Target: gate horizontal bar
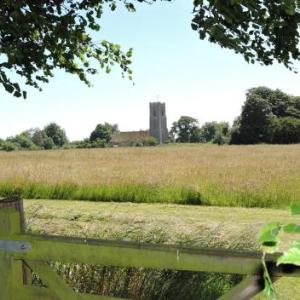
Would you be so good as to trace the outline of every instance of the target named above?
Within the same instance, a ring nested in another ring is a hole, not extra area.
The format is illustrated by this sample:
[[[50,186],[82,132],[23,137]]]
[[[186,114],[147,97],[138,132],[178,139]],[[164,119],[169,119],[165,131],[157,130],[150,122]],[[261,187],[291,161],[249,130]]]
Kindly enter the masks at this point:
[[[164,245],[156,245],[126,242],[121,242],[97,240],[66,237],[34,235],[14,235],[6,238],[9,240],[21,240],[29,243],[31,249],[26,253],[21,253],[10,251],[12,256],[16,258],[33,260],[38,261],[58,261],[66,263],[79,263],[94,264],[125,267],[139,267],[159,269],[168,269],[194,271],[257,275],[262,275],[261,262],[261,253],[257,252],[246,252],[230,250],[213,249],[186,248]],[[274,276],[300,276],[300,267],[291,265],[287,265],[276,267],[275,261],[279,254],[275,255],[267,256],[268,267]]]

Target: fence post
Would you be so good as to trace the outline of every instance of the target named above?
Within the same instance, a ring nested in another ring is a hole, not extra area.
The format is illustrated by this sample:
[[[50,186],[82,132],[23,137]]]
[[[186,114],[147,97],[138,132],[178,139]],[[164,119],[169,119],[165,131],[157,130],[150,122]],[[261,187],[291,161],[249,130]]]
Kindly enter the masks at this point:
[[[13,294],[19,286],[20,287],[25,282],[27,281],[26,275],[27,275],[24,267],[22,261],[14,261],[8,252],[5,252],[5,249],[0,249],[0,300],[15,300]],[[23,233],[25,229],[24,213],[23,208],[23,203],[22,199],[2,199],[0,202],[0,241],[2,236],[7,237],[10,235]]]

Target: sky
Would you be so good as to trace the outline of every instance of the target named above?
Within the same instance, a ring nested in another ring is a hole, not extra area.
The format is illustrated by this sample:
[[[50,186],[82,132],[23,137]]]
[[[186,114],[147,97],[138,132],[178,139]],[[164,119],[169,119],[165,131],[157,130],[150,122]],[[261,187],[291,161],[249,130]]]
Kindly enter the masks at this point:
[[[149,101],[165,101],[167,109],[168,127],[182,115],[191,116],[198,119],[200,124],[209,121],[227,121],[231,123],[240,113],[245,97],[245,93],[250,87],[265,86],[279,89],[290,94],[300,95],[300,74],[296,74],[277,64],[268,67],[246,63],[243,57],[209,42],[200,40],[196,32],[191,29],[192,9],[192,0],[175,0],[171,2],[158,2],[152,5],[140,4],[136,13],[130,13],[120,7],[114,12],[106,11],[100,23],[102,29],[94,38],[99,41],[105,39],[122,45],[124,50],[133,48],[133,82],[121,76],[121,72],[117,66],[110,74],[101,73],[90,78],[93,84],[91,88],[87,87],[77,77],[57,71],[49,84],[45,85],[42,92],[28,88],[28,96],[26,100],[12,97],[0,87],[0,137],[4,138],[34,127],[43,127],[51,122],[56,122],[64,128],[70,140],[77,140],[88,137],[97,124],[105,122],[117,123],[121,131],[149,129]]]

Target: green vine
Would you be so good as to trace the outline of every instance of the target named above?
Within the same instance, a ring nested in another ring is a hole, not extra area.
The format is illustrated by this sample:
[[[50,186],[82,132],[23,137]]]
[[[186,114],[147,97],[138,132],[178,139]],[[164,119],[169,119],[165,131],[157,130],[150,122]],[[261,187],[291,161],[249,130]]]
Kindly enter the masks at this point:
[[[272,254],[279,251],[281,239],[280,238],[280,233],[289,234],[300,234],[300,224],[292,223],[285,224],[281,224],[278,222],[274,222],[266,225],[261,229],[259,237],[259,241],[262,248],[262,264],[264,272],[263,276],[264,278],[264,293],[268,298],[273,300],[277,300],[278,298],[275,287],[273,283],[267,267],[265,258],[267,254]],[[281,264],[291,264],[295,265],[300,266],[300,240],[295,240],[292,244],[289,249],[279,256],[276,262],[277,266]],[[300,204],[292,204],[291,207],[291,212],[293,216],[300,215]]]

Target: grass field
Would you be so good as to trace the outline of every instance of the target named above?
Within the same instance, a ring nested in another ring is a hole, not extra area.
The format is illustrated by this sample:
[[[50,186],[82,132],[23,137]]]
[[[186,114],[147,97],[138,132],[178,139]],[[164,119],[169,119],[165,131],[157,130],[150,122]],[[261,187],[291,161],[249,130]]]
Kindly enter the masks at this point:
[[[182,145],[171,145],[162,147],[144,148],[122,148],[75,150],[68,150],[0,153],[0,195],[5,195],[16,189],[21,190],[25,198],[46,199],[71,199],[101,201],[134,202],[164,202],[186,204],[196,204],[226,206],[265,207],[284,208],[290,203],[300,198],[300,145],[281,146],[273,145],[243,146]]]
[[[144,204],[122,203],[98,203],[71,201],[25,200],[25,207],[28,230],[32,232],[43,234],[74,236],[106,239],[182,245],[182,246],[215,247],[254,250],[258,250],[257,237],[259,230],[266,222],[277,221],[285,223],[291,221],[289,210],[253,208],[255,209],[237,208],[205,207],[194,207],[170,204]],[[151,273],[151,278],[147,278],[149,282],[162,280],[164,286],[154,287],[161,295],[167,290],[174,289],[171,283],[179,286],[178,297],[161,298],[154,296],[153,299],[195,299],[195,295],[180,297],[180,289],[187,289],[195,276],[185,275],[185,281],[181,278],[176,281],[175,275],[169,275],[158,273]],[[299,300],[300,279],[290,278],[282,278],[276,284],[280,300]],[[209,296],[202,298],[204,288],[213,287],[220,281],[229,281],[228,277],[221,277],[216,281],[211,281],[215,277],[197,278],[196,286],[201,287],[198,299],[217,299]],[[130,287],[130,293],[137,289],[140,296],[144,290],[138,284],[144,285],[148,294],[151,287],[141,280],[142,274],[139,270],[134,272],[130,271],[126,276],[133,278]],[[111,270],[93,269],[93,280],[97,280],[97,272],[106,276],[108,281],[114,282],[113,277],[117,275]],[[122,288],[110,287],[100,291],[109,294],[109,290],[113,291],[117,289],[122,293]],[[283,248],[287,247],[291,241],[283,237]],[[105,280],[101,279],[98,287],[105,285]],[[300,218],[293,218],[293,222],[300,222]],[[79,283],[74,281],[73,285],[78,288]],[[265,299],[262,295],[255,299]],[[84,285],[89,285],[88,279]],[[204,285],[200,284],[205,278]],[[130,294],[134,300],[134,295]],[[150,299],[145,297],[140,299]]]

